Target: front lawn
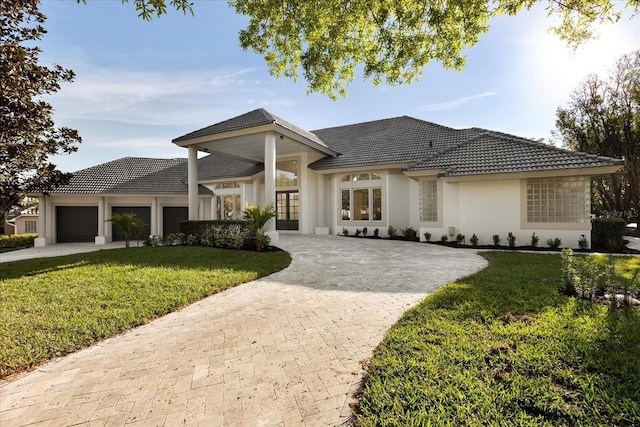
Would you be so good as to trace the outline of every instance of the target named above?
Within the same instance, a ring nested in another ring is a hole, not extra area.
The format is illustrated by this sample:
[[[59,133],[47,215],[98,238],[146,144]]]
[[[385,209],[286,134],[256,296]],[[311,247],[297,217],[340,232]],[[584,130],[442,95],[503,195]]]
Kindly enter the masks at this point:
[[[0,263],[0,378],[40,364],[55,356],[63,355],[132,328],[224,289],[265,276],[288,266],[292,258],[285,252],[268,252],[262,253],[199,247],[171,246],[118,249],[59,257]]]
[[[640,312],[630,309],[613,309],[564,296],[558,292],[561,282],[560,255],[494,252],[482,254],[489,260],[489,267],[471,276],[446,286],[406,313],[393,329],[389,331],[371,363],[357,414],[357,423],[362,426],[465,426],[486,425],[553,426],[640,425]],[[617,272],[630,277],[631,271],[640,268],[640,258],[617,258]]]

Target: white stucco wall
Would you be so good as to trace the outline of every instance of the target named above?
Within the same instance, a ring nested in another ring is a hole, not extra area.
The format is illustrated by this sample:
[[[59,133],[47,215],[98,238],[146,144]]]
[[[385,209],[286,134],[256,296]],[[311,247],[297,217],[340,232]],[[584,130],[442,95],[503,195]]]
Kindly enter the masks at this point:
[[[411,218],[410,211],[413,204],[410,201],[410,181],[413,181],[404,175],[399,170],[388,171],[387,180],[387,184],[383,196],[387,201],[386,209],[388,220],[385,222],[383,217],[384,226],[380,228],[381,235],[387,236],[387,229],[389,225],[393,226],[399,234],[401,229],[406,228],[412,225],[410,219]]]
[[[423,232],[430,231],[432,241],[439,241],[443,234],[449,235],[449,227],[455,227],[453,240],[458,233],[465,235],[467,245],[472,235],[476,234],[479,240],[478,245],[493,245],[493,234],[499,234],[501,245],[508,246],[508,232],[515,234],[517,246],[529,245],[533,231],[539,238],[538,247],[546,247],[548,239],[561,238],[563,247],[578,248],[578,242],[582,234],[590,241],[590,224],[574,224],[570,225],[552,224],[526,224],[523,219],[522,210],[524,201],[522,197],[523,186],[520,179],[507,180],[477,181],[450,183],[442,182],[443,207],[442,212],[442,227],[427,227],[421,223],[420,236],[424,241]]]

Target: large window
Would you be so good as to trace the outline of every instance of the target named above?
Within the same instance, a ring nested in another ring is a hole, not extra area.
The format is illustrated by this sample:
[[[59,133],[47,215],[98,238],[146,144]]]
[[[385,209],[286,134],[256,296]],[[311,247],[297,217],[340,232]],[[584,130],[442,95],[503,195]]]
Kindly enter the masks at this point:
[[[584,223],[590,220],[590,177],[576,177],[535,178],[527,180],[527,222],[532,223]]]
[[[234,182],[222,182],[215,185],[214,195],[215,201],[216,218],[220,220],[224,220],[241,219],[242,208],[241,187],[240,183]]]
[[[280,188],[287,187],[296,187],[298,184],[298,162],[295,160],[289,160],[285,161],[278,161],[276,164],[276,187]]]
[[[340,195],[341,199],[340,210],[340,217],[343,222],[350,221],[382,221],[382,198],[381,177],[379,174],[371,172],[363,172],[361,173],[344,175],[341,180],[340,185]]]
[[[425,180],[420,182],[419,189],[420,217],[420,222],[438,222],[437,189],[437,180]]]

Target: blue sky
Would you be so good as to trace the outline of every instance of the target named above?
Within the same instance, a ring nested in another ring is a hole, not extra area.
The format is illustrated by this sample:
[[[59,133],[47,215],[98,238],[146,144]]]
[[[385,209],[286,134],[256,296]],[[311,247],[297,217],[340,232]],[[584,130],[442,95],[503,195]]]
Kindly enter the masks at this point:
[[[493,18],[490,30],[477,45],[467,51],[467,65],[461,72],[445,71],[437,62],[427,66],[420,82],[400,87],[374,86],[369,82],[358,80],[349,85],[349,97],[335,101],[318,94],[307,95],[306,81],[271,77],[262,57],[241,49],[237,37],[247,20],[229,9],[226,1],[195,1],[195,17],[173,11],[150,22],[138,18],[132,4],[121,4],[120,0],[87,0],[88,5],[77,4],[75,0],[43,0],[41,10],[48,18],[45,24],[48,32],[42,42],[41,63],[56,63],[76,71],[76,80],[48,99],[54,107],[56,124],[78,129],[84,139],[78,152],[67,156],[57,156],[53,161],[64,171],[74,171],[125,156],[157,157],[161,158],[186,157],[186,150],[172,145],[171,140],[186,133],[261,107],[307,130],[406,115],[456,128],[481,127],[527,137],[548,139],[555,126],[555,110],[568,102],[571,91],[590,73],[605,73],[619,56],[640,47],[640,18],[626,14],[619,24],[600,28],[600,38],[585,45],[574,55],[546,29],[552,23],[541,6],[513,17]]]

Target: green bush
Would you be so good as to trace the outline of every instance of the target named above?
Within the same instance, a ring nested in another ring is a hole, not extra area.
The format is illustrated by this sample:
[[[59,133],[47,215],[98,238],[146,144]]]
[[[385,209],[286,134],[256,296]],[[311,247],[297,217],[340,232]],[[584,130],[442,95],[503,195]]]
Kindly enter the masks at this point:
[[[626,223],[624,219],[620,218],[597,218],[592,220],[592,230],[591,235],[592,249],[613,251],[621,248],[623,243],[623,235],[625,231]]]
[[[186,236],[186,243],[189,245],[195,245],[230,248],[240,248],[248,241],[255,241],[255,231],[247,221],[231,220],[213,220],[211,221],[184,221],[180,222],[180,233]]]
[[[418,240],[418,236],[417,232],[414,228],[410,226],[410,227],[402,229],[401,232],[405,240],[410,241],[414,241]]]
[[[393,239],[397,238],[397,233],[396,229],[392,226],[390,225],[388,228],[388,235],[389,239]]]
[[[562,242],[561,239],[556,237],[555,239],[551,239],[551,238],[547,240],[547,246],[548,246],[552,249],[557,249],[561,246]]]
[[[476,247],[478,244],[479,239],[478,238],[476,234],[474,233],[470,239],[470,242],[473,247]]]
[[[515,246],[516,236],[511,232],[509,232],[507,237],[508,245],[509,247],[513,247]]]
[[[16,235],[0,235],[0,248],[16,248],[33,245],[33,239],[39,236],[36,234],[20,234]]]
[[[531,246],[535,248],[538,244],[539,242],[539,237],[533,231],[531,238]]]
[[[431,240],[431,236],[432,236],[430,232],[426,231],[423,235],[424,235],[426,241],[429,242]]]
[[[495,246],[499,246],[501,241],[501,240],[498,234],[494,235],[493,234],[492,238],[494,245]]]

